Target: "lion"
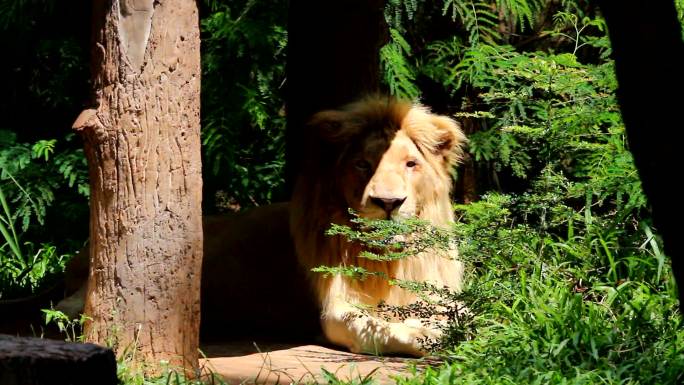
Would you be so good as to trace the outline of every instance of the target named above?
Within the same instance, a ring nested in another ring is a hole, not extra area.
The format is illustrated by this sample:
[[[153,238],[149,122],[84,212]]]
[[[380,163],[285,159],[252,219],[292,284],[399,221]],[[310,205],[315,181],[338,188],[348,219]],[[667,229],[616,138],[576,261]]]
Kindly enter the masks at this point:
[[[201,317],[200,336],[202,343],[240,340],[254,338],[256,342],[288,340],[287,342],[303,341],[310,342],[319,334],[318,310],[305,276],[299,267],[289,229],[289,206],[286,201],[257,207],[238,213],[203,216],[204,239],[201,284]],[[83,311],[89,267],[88,248],[86,247],[68,262],[65,280],[68,297],[58,303],[55,307],[74,319]]]
[[[369,96],[339,109],[319,112],[310,119],[311,140],[290,203],[290,228],[299,262],[307,271],[319,266],[358,266],[370,271],[381,272],[391,278],[427,282],[456,291],[460,291],[463,272],[462,263],[458,261],[455,248],[446,252],[424,252],[401,260],[379,261],[358,257],[362,247],[346,241],[340,236],[326,236],[325,231],[332,223],[349,225],[352,217],[348,209],[365,218],[400,220],[411,217],[423,219],[438,227],[448,227],[454,220],[450,198],[452,168],[460,161],[466,139],[458,123],[448,117],[433,114],[424,106],[382,96]],[[341,276],[308,273],[321,313],[321,325],[326,338],[332,343],[344,347],[355,353],[425,355],[424,340],[440,338],[440,328],[428,326],[425,320],[412,319],[389,321],[362,309],[383,303],[396,306],[407,305],[417,300],[415,295],[397,286],[390,285],[386,279],[374,277],[356,280]]]
[[[303,337],[317,333],[318,313],[324,334],[329,341],[353,351],[378,354],[393,353],[420,356],[426,353],[421,340],[439,338],[441,332],[419,319],[390,322],[360,310],[359,305],[374,306],[382,302],[392,305],[407,305],[417,300],[414,295],[379,278],[356,281],[337,276],[328,278],[310,272],[311,268],[321,266],[354,265],[381,272],[392,278],[429,282],[460,291],[463,269],[454,248],[446,256],[437,251],[423,253],[400,261],[380,262],[357,257],[361,249],[338,236],[328,237],[323,234],[331,223],[349,224],[349,207],[362,217],[399,220],[410,217],[422,218],[436,226],[448,227],[453,221],[450,198],[451,182],[450,171],[460,159],[466,139],[456,122],[447,117],[433,114],[425,106],[374,95],[339,109],[319,112],[310,119],[309,126],[313,131],[308,155],[295,187],[291,202],[259,207],[239,214],[204,218],[204,255],[202,279],[202,339],[221,339],[243,333],[250,327],[256,336],[269,332],[274,335],[297,333]],[[88,267],[87,252],[70,263],[67,275],[73,290],[83,288],[57,306],[74,314],[82,311]],[[314,294],[305,285],[306,276],[296,269],[303,266]]]

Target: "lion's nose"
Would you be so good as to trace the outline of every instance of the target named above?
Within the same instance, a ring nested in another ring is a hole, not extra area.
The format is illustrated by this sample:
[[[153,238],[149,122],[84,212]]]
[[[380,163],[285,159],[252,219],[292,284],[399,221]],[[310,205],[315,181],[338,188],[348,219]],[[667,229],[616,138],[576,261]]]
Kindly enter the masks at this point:
[[[382,208],[389,213],[403,204],[407,197],[401,198],[388,198],[374,197],[370,197],[371,202],[378,206]]]

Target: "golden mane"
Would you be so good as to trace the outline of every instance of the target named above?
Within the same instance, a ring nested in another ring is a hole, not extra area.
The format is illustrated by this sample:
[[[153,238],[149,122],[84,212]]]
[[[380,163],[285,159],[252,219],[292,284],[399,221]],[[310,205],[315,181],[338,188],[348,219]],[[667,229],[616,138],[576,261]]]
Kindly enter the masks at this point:
[[[317,266],[352,265],[383,273],[392,278],[427,281],[460,290],[462,271],[461,264],[455,261],[456,251],[449,253],[430,252],[398,261],[375,261],[357,257],[361,249],[339,236],[326,236],[325,231],[332,223],[349,224],[348,202],[344,200],[348,190],[363,188],[347,182],[342,170],[349,158],[353,158],[365,142],[373,141],[377,151],[387,150],[397,135],[407,135],[425,159],[422,168],[425,175],[421,183],[415,187],[416,216],[438,226],[448,226],[453,220],[450,197],[451,185],[450,170],[461,158],[466,139],[456,122],[447,117],[433,114],[425,107],[388,97],[370,96],[336,110],[322,111],[313,116],[308,125],[310,141],[304,167],[295,186],[290,208],[290,227],[300,264],[308,271]],[[414,296],[380,278],[369,278],[362,281],[351,280],[339,276],[326,278],[319,274],[309,274],[321,307],[324,332],[332,342],[347,346],[352,350],[367,351],[369,342],[376,346],[380,340],[390,338],[346,330],[355,328],[348,320],[334,320],[354,311],[348,309],[342,313],[343,303],[376,305],[381,301],[397,305],[405,305],[415,300]],[[375,347],[375,351],[421,354],[413,341],[408,345],[389,344],[383,348]],[[396,325],[387,325],[389,330]]]
[[[313,116],[307,127],[312,131],[303,169],[296,184],[291,205],[291,231],[297,245],[300,260],[307,269],[324,264],[333,265],[342,261],[341,255],[349,245],[324,235],[323,231],[333,223],[348,223],[348,208],[336,195],[338,186],[336,168],[355,142],[364,139],[363,135],[373,131],[381,131],[388,136],[392,136],[400,129],[406,131],[408,135],[421,149],[435,171],[436,176],[424,190],[428,190],[422,197],[423,207],[418,217],[439,226],[444,226],[453,221],[450,196],[452,178],[449,172],[462,158],[464,145],[467,141],[458,124],[450,118],[432,114],[426,107],[390,97],[368,96],[339,110],[323,111]],[[324,244],[340,246],[340,250],[326,253],[321,252]]]

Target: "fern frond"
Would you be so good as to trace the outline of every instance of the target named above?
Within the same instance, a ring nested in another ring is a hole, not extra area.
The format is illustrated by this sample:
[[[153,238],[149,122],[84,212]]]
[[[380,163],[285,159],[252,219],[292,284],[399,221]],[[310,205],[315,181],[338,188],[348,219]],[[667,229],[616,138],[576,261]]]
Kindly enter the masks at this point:
[[[499,21],[498,16],[493,11],[492,4],[484,1],[477,1],[471,0],[467,1],[457,0],[446,0],[442,10],[444,15],[451,14],[452,20],[461,22],[468,33],[470,45],[476,45],[481,42],[493,44],[501,38],[498,28]]]
[[[411,55],[411,48],[409,44],[396,29],[390,29],[391,42],[381,48],[380,53],[381,64],[383,69],[384,79],[392,95],[410,99],[415,99],[420,95],[420,91],[414,83],[416,77],[414,67],[409,63],[408,59]]]
[[[525,30],[526,26],[533,27],[535,23],[534,14],[542,8],[543,4],[543,0],[496,0],[496,8],[512,19],[511,21],[515,22],[519,27],[521,31]]]
[[[414,16],[418,9],[418,0],[388,0],[385,9],[385,19],[390,28],[400,31],[405,31],[404,24],[405,20],[413,20]]]
[[[32,147],[32,154],[33,158],[44,158],[45,161],[48,161],[50,156],[54,151],[57,140],[53,139],[51,140],[40,140],[35,143]]]

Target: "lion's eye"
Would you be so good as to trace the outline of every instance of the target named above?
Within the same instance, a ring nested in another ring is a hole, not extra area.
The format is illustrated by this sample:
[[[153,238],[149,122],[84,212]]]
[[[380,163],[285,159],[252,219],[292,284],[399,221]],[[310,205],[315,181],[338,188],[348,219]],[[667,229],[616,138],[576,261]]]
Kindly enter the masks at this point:
[[[415,161],[411,160],[412,161],[408,161],[406,164],[407,167],[412,168],[416,166],[418,164]]]
[[[355,163],[355,167],[360,170],[362,171],[366,171],[370,170],[371,166],[369,162],[365,160],[361,159],[363,160],[357,160]]]

